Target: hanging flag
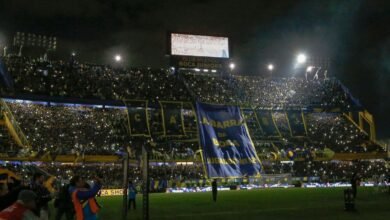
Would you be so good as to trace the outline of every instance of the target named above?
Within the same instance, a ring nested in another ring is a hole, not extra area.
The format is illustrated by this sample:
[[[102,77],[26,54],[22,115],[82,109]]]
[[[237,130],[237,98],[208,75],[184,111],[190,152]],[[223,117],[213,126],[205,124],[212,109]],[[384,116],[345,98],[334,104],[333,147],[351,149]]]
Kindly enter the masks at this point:
[[[183,103],[181,102],[174,102],[160,101],[161,108],[162,114],[164,132],[164,136],[181,136],[185,135],[184,122],[182,112],[183,107]]]
[[[265,136],[267,136],[276,137],[281,136],[279,131],[276,125],[275,124],[272,114],[272,112],[268,110],[255,110],[255,113],[257,117],[258,121],[259,124]]]
[[[150,129],[151,133],[156,135],[159,136],[163,135],[164,133],[161,111],[161,106],[159,106],[160,108],[154,108],[150,109],[149,113],[150,125]]]
[[[289,123],[291,130],[291,135],[294,136],[306,136],[305,121],[304,123],[303,113],[300,111],[289,111],[287,112],[286,112]]]
[[[200,142],[203,149],[203,156],[208,176],[211,178],[218,177],[233,177],[256,176],[260,175],[261,167],[261,163],[257,155],[248,131],[246,124],[239,107],[237,106],[214,105],[210,104],[196,103],[197,109]]]
[[[148,116],[147,111],[148,105],[148,101],[144,100],[126,100],[125,103],[127,109],[129,126],[130,136],[150,136],[150,132]]]
[[[14,83],[12,78],[10,74],[8,73],[7,68],[3,60],[3,58],[0,58],[0,81],[3,85],[5,87],[12,90],[14,87]]]

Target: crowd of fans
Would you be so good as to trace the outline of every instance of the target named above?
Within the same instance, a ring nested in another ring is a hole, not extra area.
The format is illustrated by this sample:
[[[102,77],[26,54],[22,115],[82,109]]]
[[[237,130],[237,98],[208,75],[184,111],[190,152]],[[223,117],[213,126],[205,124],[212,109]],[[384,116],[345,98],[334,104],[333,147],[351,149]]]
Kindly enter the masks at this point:
[[[250,104],[262,107],[277,108],[309,107],[334,108],[350,109],[360,104],[354,102],[352,98],[337,79],[315,80],[307,80],[303,78],[277,78],[271,79],[258,76],[244,76],[240,75],[224,76],[220,76],[189,73],[184,74],[185,82],[189,89],[194,92],[197,99],[204,102],[219,103],[227,103]]]
[[[332,113],[313,113],[311,114],[307,114],[306,118],[308,127],[308,137],[318,146],[326,146],[330,148],[336,152],[345,152],[350,153],[357,152],[380,151],[384,150],[378,145],[371,145],[369,142],[369,138],[368,134],[361,130],[347,119],[344,115]]]
[[[384,151],[378,145],[372,146],[368,134],[361,130],[340,113],[305,113],[305,121],[296,117],[295,124],[282,109],[318,107],[348,109],[356,107],[357,103],[337,80],[333,79],[308,80],[304,78],[264,78],[257,76],[241,76],[218,73],[203,74],[187,72],[173,73],[167,70],[115,68],[102,65],[80,63],[76,60],[64,61],[50,61],[23,57],[12,56],[3,58],[9,73],[14,80],[14,91],[1,91],[11,95],[28,94],[44,96],[107,100],[140,99],[152,100],[154,107],[149,110],[150,130],[160,144],[152,150],[152,158],[159,160],[182,159],[193,159],[199,147],[197,143],[197,128],[193,106],[184,106],[182,112],[186,134],[182,138],[188,139],[186,143],[179,143],[164,137],[160,140],[163,129],[161,111],[156,100],[183,101],[200,101],[214,103],[249,104],[256,107],[273,110],[269,126],[274,126],[274,135],[266,134],[259,123],[256,113],[245,110],[244,113],[252,139],[259,154],[274,152],[285,154],[306,147],[316,150],[330,149],[335,152],[355,152]],[[123,108],[111,108],[81,105],[70,105],[51,103],[14,102],[6,102],[34,151],[41,155],[49,152],[53,155],[112,155],[131,145],[126,112]],[[0,130],[0,140],[7,135]],[[2,148],[10,148],[10,145],[0,144]],[[277,142],[279,143],[264,145],[264,140],[270,143]],[[303,136],[303,140],[297,140],[297,136]],[[293,133],[299,129],[301,133]]]
[[[123,169],[121,164],[110,163],[108,164],[99,163],[95,164],[71,165],[55,163],[43,163],[38,165],[28,164],[7,164],[0,165],[0,168],[5,168],[15,173],[28,181],[32,177],[34,173],[39,172],[45,173],[46,176],[54,176],[57,181],[55,185],[58,187],[61,185],[68,183],[73,176],[77,175],[81,176],[87,180],[92,180],[96,175],[103,176],[102,182],[105,188],[121,188],[123,185]],[[165,186],[165,188],[185,182],[192,181],[200,181],[204,179],[204,172],[201,164],[180,164],[176,165],[168,164],[163,165],[151,165],[149,171],[149,175],[151,179],[151,189],[156,190],[160,187]],[[130,164],[128,171],[129,179],[138,185],[142,182],[142,177],[140,167],[135,164]]]
[[[127,111],[123,108],[111,108],[81,105],[73,105],[21,102],[6,102],[34,151],[40,155],[49,152],[55,155],[112,155],[118,153],[132,144],[128,132]],[[274,111],[272,115],[277,129],[277,137],[271,137],[264,133],[256,118],[252,115],[246,116],[249,130],[259,154],[268,151],[261,143],[265,141],[274,142],[280,150],[294,149],[308,146],[318,149],[328,148],[335,152],[363,152],[384,151],[381,147],[370,142],[368,134],[361,130],[343,115],[338,113],[305,113],[305,122],[307,133],[302,133],[303,139],[298,139],[292,131],[299,130],[295,126],[303,127],[303,117],[301,124],[292,123],[288,121],[287,115],[283,112]],[[185,159],[194,158],[194,153],[198,150],[196,121],[192,109],[183,112],[184,126],[186,131],[185,142],[178,142],[172,141],[165,143],[168,139],[156,140],[161,142],[157,147],[153,148],[152,155],[156,160]],[[162,130],[160,110],[156,110],[157,115],[152,113],[150,130],[157,136],[162,135]],[[267,148],[274,152],[278,150]],[[5,153],[10,149],[4,149]]]
[[[354,173],[359,173],[359,176],[363,179],[370,180],[374,180],[378,179],[381,175],[387,175],[390,170],[390,168],[386,166],[386,162],[382,160],[377,161],[316,161],[307,163],[303,162],[298,162],[294,163],[294,171],[295,175],[300,174],[306,174],[306,176],[319,177],[325,182],[330,181],[343,180],[347,180]]]
[[[323,183],[343,181],[347,182],[353,173],[358,173],[363,180],[372,181],[386,175],[390,172],[390,168],[385,160],[361,160],[359,161],[317,161],[263,162],[263,174],[268,175],[291,174],[292,177],[318,177],[318,181]],[[27,164],[23,165],[19,164],[9,164],[0,166],[10,170],[21,176],[24,180],[29,180],[34,173],[40,170],[44,171],[46,176],[54,176],[57,181],[57,185],[66,184],[75,175],[79,175],[87,180],[91,180],[97,175],[104,176],[103,181],[104,188],[121,188],[123,184],[123,169],[121,165],[112,163],[106,164],[78,164],[70,165],[55,163],[45,163],[37,165]],[[156,164],[150,166],[149,173],[151,180],[151,189],[156,191],[163,188],[174,187],[181,184],[194,183],[203,184],[204,176],[204,171],[201,163],[181,164],[166,163],[168,164]],[[130,179],[137,185],[142,184],[142,177],[140,168],[135,164],[131,164],[128,170]]]
[[[14,80],[15,90],[15,94],[28,94],[61,97],[67,97],[89,99],[116,100],[131,99],[155,99],[160,100],[183,101],[189,100],[191,97],[181,82],[167,70],[162,69],[158,70],[153,70],[148,68],[140,70],[138,69],[130,69],[114,68],[102,65],[80,63],[74,60],[67,62],[61,61],[51,61],[14,56],[5,58],[5,62],[9,73]]]
[[[128,134],[126,129],[127,121],[126,111],[122,109],[112,108],[96,108],[80,106],[46,106],[41,104],[21,103],[10,103],[8,104],[15,117],[35,152],[41,153],[50,152],[58,154],[72,154],[76,155],[91,154],[113,154],[128,146],[129,144]]]
[[[353,173],[359,173],[360,177],[364,180],[374,181],[382,176],[388,175],[390,168],[384,160],[362,160],[360,161],[297,161],[288,163],[274,162],[262,163],[266,174],[280,174],[291,173],[293,177],[318,177],[320,182],[333,182],[342,181],[347,182]]]
[[[4,58],[9,73],[14,80],[15,88],[14,94],[28,94],[61,97],[112,100],[135,99],[167,100],[174,101],[190,101],[194,99],[206,102],[219,103],[250,103],[258,106],[269,107],[305,107],[314,106],[326,108],[336,107],[348,109],[357,105],[350,95],[336,79],[316,80],[307,80],[303,78],[276,78],[272,79],[254,76],[243,76],[208,73],[210,74],[186,73],[172,74],[170,70],[166,69],[153,70],[148,68],[142,69],[117,68],[101,65],[80,63],[74,60],[66,61],[51,61],[22,57],[12,56]]]

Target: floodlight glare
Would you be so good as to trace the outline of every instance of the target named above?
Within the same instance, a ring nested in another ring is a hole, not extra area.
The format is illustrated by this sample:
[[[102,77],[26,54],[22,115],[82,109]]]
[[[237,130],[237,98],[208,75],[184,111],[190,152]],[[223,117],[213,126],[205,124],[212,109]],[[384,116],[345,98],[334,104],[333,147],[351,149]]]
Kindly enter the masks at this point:
[[[119,55],[115,55],[115,57],[114,58],[116,62],[120,62],[122,59],[123,58]]]
[[[302,54],[299,54],[297,57],[297,62],[300,64],[305,63],[307,58],[306,55]]]
[[[268,70],[272,71],[274,68],[273,64],[269,64],[268,66]]]
[[[229,68],[230,66],[231,71],[232,70],[235,68],[235,64],[234,63],[230,63]]]
[[[309,72],[311,72],[313,68],[313,66],[308,66],[306,71]]]

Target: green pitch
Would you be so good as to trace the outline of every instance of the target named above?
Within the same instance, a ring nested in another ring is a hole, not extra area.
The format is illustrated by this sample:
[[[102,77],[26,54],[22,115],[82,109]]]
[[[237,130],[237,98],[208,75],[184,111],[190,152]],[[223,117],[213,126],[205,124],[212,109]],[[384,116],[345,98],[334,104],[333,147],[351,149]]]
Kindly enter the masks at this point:
[[[268,189],[245,191],[229,191],[219,192],[218,196],[218,200],[215,204],[212,200],[211,193],[156,194],[150,194],[150,219],[181,219],[185,220],[194,219],[198,220],[217,219],[225,220],[268,219],[285,219],[290,220],[295,219],[299,220],[312,219],[316,220],[343,219],[362,219],[366,220],[383,219],[390,219],[390,194],[377,192],[374,188],[359,188],[356,203],[357,212],[344,212],[343,188],[313,189],[293,188],[291,189]],[[103,208],[100,213],[100,220],[111,219],[120,219],[121,213],[122,197],[104,197],[98,199]],[[141,219],[142,205],[142,196],[138,194],[137,203],[137,210],[129,212],[129,219]]]

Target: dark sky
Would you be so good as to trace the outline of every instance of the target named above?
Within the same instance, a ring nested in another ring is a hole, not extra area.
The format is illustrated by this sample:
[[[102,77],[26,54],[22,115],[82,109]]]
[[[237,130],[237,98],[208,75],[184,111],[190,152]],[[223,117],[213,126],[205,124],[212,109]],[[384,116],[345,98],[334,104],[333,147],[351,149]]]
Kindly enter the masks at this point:
[[[72,50],[76,51],[80,60],[99,63],[110,63],[115,53],[122,53],[127,65],[159,67],[165,66],[167,62],[166,51],[166,31],[191,32],[200,34],[221,35],[230,37],[232,45],[232,58],[237,65],[237,71],[247,74],[264,74],[266,64],[272,62],[276,65],[275,75],[286,76],[291,74],[294,58],[298,52],[305,52],[308,56],[328,58],[332,61],[330,74],[339,78],[375,117],[378,128],[379,137],[390,138],[390,88],[390,0],[306,0],[274,0],[270,1],[248,0],[128,0],[0,0],[0,45],[9,42],[14,32],[19,31],[58,36],[59,40],[58,54],[64,57],[69,55]]]

